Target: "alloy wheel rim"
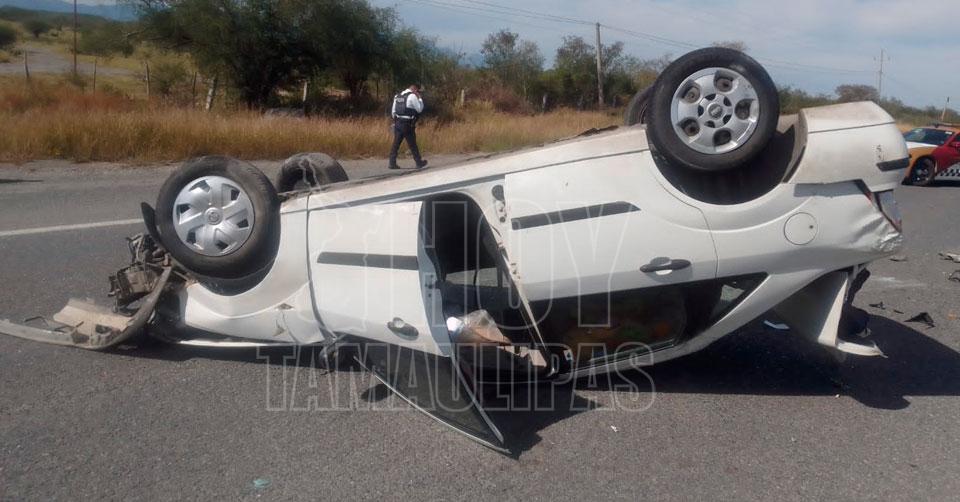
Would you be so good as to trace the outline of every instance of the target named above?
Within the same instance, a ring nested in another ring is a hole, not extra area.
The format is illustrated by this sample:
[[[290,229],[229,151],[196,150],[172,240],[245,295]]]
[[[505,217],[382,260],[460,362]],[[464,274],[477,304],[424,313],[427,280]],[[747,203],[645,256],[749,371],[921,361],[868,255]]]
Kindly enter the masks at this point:
[[[756,130],[760,113],[759,97],[752,83],[739,72],[726,68],[712,67],[697,71],[683,80],[674,93],[671,104],[671,123],[679,139],[695,151],[709,155],[722,154],[732,151],[747,142]]]

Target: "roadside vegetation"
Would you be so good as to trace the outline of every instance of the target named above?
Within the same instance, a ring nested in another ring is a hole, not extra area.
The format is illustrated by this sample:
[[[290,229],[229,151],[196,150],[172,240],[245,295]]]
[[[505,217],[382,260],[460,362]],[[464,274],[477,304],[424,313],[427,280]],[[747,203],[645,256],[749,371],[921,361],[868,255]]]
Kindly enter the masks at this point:
[[[581,37],[566,37],[553,55],[544,55],[536,44],[507,29],[489,34],[477,59],[441,47],[440,42],[400,23],[394,9],[373,7],[365,0],[251,0],[237,3],[214,0],[125,0],[139,9],[139,22],[121,22],[81,15],[77,29],[80,71],[20,73],[23,52],[53,54],[65,64],[73,58],[73,17],[69,15],[0,7],[0,61],[20,65],[15,71],[0,75],[0,161],[17,161],[52,157],[78,160],[137,161],[177,160],[200,154],[219,153],[245,158],[279,158],[301,151],[324,151],[340,157],[383,156],[389,141],[387,109],[391,96],[411,83],[422,83],[429,108],[418,131],[423,148],[430,153],[490,152],[532,145],[619,123],[623,107],[634,94],[652,83],[672,55],[646,60],[627,55],[622,42],[610,41],[601,48],[604,104],[600,107],[596,73],[596,47]],[[834,95],[814,95],[790,86],[779,87],[783,112],[792,114],[803,107],[866,99],[877,100],[906,126],[939,120],[941,110],[911,108],[895,98],[880,98],[872,86],[847,84],[838,86]],[[741,41],[718,41],[717,45],[750,51]],[[956,111],[948,110],[946,121],[960,121]]]
[[[30,89],[0,91],[0,160],[16,162],[46,158],[66,158],[78,161],[133,161],[144,162],[182,159],[205,154],[222,154],[249,159],[282,158],[301,151],[323,151],[340,158],[381,157],[390,141],[389,121],[382,116],[332,117],[317,116],[306,118],[279,116],[266,117],[258,111],[238,110],[221,110],[208,113],[196,108],[168,106],[101,92],[93,94],[62,86],[37,85]],[[445,123],[434,120],[425,122],[418,132],[422,148],[429,153],[495,152],[544,143],[589,129],[619,123],[620,115],[597,112],[579,112],[563,109],[542,114],[518,116],[495,111],[487,105],[473,105],[459,117]]]

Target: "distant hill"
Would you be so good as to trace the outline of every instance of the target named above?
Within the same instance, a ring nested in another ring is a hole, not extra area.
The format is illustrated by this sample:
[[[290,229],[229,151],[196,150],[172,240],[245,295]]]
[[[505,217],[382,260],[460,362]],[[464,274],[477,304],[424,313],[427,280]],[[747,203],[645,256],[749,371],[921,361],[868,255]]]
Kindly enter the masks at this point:
[[[136,14],[134,10],[128,6],[122,5],[118,5],[114,2],[101,5],[88,5],[82,3],[78,4],[78,12],[82,14],[92,15],[116,20],[129,21],[136,18]],[[31,10],[56,12],[61,13],[73,13],[73,2],[61,0],[0,0],[0,7],[4,6],[8,6]]]

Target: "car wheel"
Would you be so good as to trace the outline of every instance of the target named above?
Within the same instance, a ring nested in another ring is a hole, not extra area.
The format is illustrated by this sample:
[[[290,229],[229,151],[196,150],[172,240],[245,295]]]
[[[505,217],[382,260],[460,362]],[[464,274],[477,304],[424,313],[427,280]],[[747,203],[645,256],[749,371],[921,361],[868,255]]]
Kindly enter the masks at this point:
[[[627,126],[646,123],[650,99],[653,89],[653,85],[648,87],[636,93],[630,101],[627,106],[624,117],[624,124]]]
[[[263,270],[275,257],[279,242],[280,229],[279,200],[276,192],[269,180],[260,170],[250,164],[226,157],[210,156],[189,161],[170,175],[160,190],[157,203],[157,222],[162,244],[177,262],[190,271],[210,278],[233,279],[249,276]]]
[[[930,184],[935,177],[936,166],[934,161],[930,158],[922,158],[917,161],[912,171],[911,172],[909,180],[910,184],[918,186],[926,186]]]
[[[345,171],[339,162],[329,155],[321,153],[301,153],[288,158],[283,164],[277,178],[277,191],[286,192],[306,189],[349,180]]]
[[[657,152],[673,165],[693,170],[717,172],[735,168],[755,157],[764,149],[775,131],[779,117],[779,97],[774,83],[760,64],[742,52],[725,48],[705,48],[688,53],[669,65],[655,82],[651,98],[647,129],[648,138]]]

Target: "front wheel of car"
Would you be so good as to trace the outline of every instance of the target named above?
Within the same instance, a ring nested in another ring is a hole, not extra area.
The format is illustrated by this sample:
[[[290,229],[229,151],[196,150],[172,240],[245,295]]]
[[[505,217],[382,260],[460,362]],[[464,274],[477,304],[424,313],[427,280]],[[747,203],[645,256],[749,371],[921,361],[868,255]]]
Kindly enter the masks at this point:
[[[779,97],[772,79],[758,62],[742,52],[725,48],[705,48],[686,54],[669,65],[655,82],[649,104],[648,116],[646,120],[648,137],[655,150],[673,165],[695,171],[717,172],[735,168],[751,160],[764,150],[775,131],[779,117]]]
[[[157,203],[157,223],[162,244],[176,261],[190,271],[203,276],[219,279],[233,279],[249,276],[263,270],[275,257],[279,242],[280,228],[279,201],[277,193],[270,181],[260,170],[250,164],[226,157],[208,156],[187,162],[169,176],[160,191]]]

